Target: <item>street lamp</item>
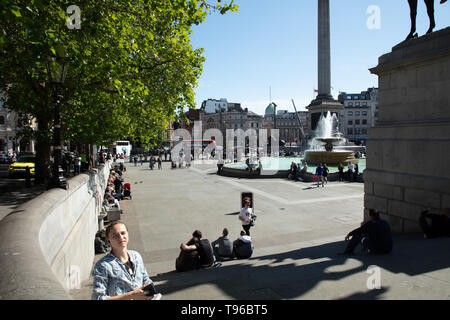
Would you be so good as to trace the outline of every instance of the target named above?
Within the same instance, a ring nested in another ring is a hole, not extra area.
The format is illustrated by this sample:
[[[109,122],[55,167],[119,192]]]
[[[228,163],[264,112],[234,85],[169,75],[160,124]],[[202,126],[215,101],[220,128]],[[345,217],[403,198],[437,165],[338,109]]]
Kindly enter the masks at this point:
[[[63,175],[63,171],[61,168],[61,160],[62,158],[61,149],[60,104],[62,96],[59,92],[60,87],[63,85],[67,73],[68,67],[64,59],[57,59],[53,58],[47,63],[48,74],[50,77],[50,81],[53,87],[54,115],[54,124],[53,143],[54,161],[52,171],[52,176],[49,182],[49,188],[55,188],[55,187],[67,189],[67,180]]]

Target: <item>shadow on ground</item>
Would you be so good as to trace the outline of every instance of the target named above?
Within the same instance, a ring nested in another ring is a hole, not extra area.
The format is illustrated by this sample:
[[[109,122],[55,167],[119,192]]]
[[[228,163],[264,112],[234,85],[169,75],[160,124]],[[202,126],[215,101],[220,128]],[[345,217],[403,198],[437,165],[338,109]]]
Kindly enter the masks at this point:
[[[281,253],[255,257],[248,260],[241,260],[230,262],[223,262],[221,267],[181,273],[173,272],[163,273],[152,277],[153,281],[162,283],[157,287],[162,293],[167,295],[187,289],[204,285],[215,285],[227,296],[233,299],[293,299],[300,298],[323,281],[338,281],[360,272],[366,273],[367,268],[373,264],[394,274],[405,274],[411,276],[422,274],[443,269],[450,267],[450,255],[442,253],[448,252],[450,238],[445,238],[425,240],[421,234],[412,235],[398,235],[394,237],[394,251],[388,255],[365,255],[341,256],[336,253],[344,251],[345,245],[343,241],[328,243]],[[362,299],[366,300],[379,299],[382,294],[388,291],[390,287],[382,287],[382,289],[351,293],[343,298],[353,300]],[[350,270],[348,266],[342,267],[349,258],[358,260],[360,264]],[[306,259],[299,265],[302,259]]]

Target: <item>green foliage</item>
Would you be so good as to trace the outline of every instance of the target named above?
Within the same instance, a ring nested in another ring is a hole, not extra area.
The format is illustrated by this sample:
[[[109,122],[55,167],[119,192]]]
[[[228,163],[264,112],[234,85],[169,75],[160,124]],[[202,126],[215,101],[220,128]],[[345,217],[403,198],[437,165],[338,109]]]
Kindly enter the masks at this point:
[[[78,143],[102,143],[127,137],[149,142],[160,136],[168,121],[176,116],[177,112],[187,107],[194,107],[194,89],[201,74],[204,60],[201,49],[194,50],[190,43],[191,27],[205,21],[208,9],[203,0],[79,0],[75,3],[81,10],[81,29],[69,29],[66,23],[68,15],[66,11],[72,1],[15,0],[3,0],[0,9],[0,89],[7,92],[8,100],[5,105],[10,109],[33,116],[38,121],[41,139],[49,139],[54,107],[53,89],[47,64],[51,57],[63,58],[69,67],[66,79],[59,92],[62,96],[61,109],[63,139]],[[221,14],[231,11],[238,11],[232,0],[228,5],[217,2]]]

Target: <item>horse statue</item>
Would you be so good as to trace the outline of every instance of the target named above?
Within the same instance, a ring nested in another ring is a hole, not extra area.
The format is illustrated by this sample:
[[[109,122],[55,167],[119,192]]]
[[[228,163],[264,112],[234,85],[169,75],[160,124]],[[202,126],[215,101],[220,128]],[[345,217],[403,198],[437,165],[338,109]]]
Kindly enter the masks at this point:
[[[409,5],[410,9],[411,27],[411,28],[410,32],[405,40],[414,39],[412,38],[417,38],[416,27],[416,22],[417,10],[418,0],[408,0]],[[427,13],[430,21],[430,25],[428,30],[426,34],[432,33],[434,28],[435,28],[434,9],[434,0],[424,0],[425,3],[427,8]],[[440,3],[441,4],[445,3],[448,0],[441,0]]]

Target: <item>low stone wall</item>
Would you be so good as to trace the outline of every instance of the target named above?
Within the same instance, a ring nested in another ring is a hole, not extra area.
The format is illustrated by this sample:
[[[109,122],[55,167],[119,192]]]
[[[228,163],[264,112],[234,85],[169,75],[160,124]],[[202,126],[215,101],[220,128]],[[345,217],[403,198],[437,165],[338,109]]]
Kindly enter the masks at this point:
[[[95,235],[98,230],[98,215],[100,211],[110,167],[110,163],[86,173],[79,175],[69,180],[69,190],[52,189],[24,204],[11,213],[0,222],[0,233],[3,240],[0,244],[0,299],[71,299],[68,290],[76,288],[82,281],[89,278],[95,254],[94,249],[94,243]]]

